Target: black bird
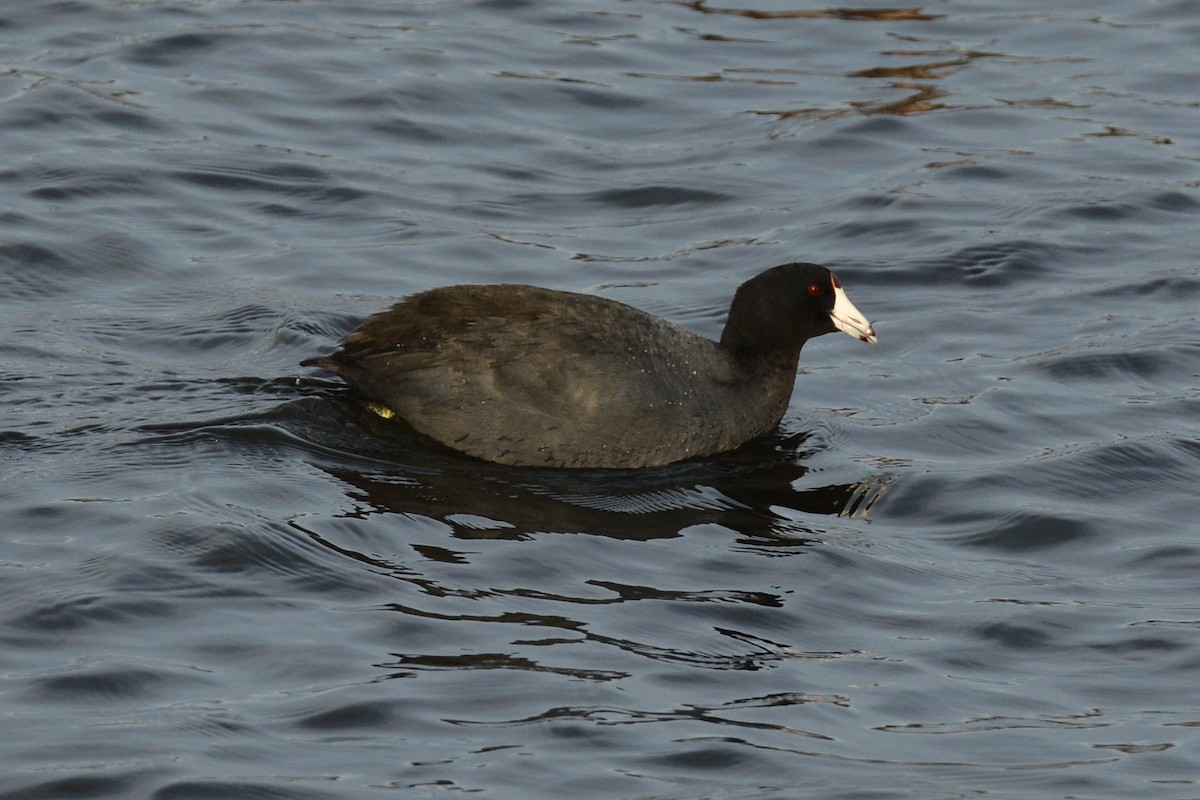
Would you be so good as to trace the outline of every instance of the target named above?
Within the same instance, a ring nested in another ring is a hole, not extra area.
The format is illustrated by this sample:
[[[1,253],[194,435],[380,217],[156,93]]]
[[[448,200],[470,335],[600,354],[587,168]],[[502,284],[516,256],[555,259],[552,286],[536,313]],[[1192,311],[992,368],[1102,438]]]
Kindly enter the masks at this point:
[[[301,362],[334,372],[384,417],[400,416],[414,429],[447,446],[485,460],[513,465],[578,468],[646,468],[729,450],[775,428],[789,405],[802,346],[812,337],[839,330],[871,344],[878,341],[872,324],[849,300],[835,275],[821,265],[790,263],[765,270],[737,289],[720,342],[707,339],[641,310],[611,299],[522,285],[461,285],[433,289],[410,296],[346,334],[337,353]]]

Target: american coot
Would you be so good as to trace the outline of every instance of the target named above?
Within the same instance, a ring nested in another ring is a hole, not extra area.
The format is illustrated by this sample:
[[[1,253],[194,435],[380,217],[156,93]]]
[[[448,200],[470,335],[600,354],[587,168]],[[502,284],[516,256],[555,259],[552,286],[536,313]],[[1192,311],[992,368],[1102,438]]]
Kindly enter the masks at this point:
[[[830,270],[814,264],[790,263],[766,270],[737,288],[719,344],[662,319],[611,299],[522,285],[463,285],[433,289],[412,296],[375,315],[344,336],[336,353],[301,363],[335,372],[385,417],[399,416],[422,434],[478,458],[511,465],[582,468],[631,468],[655,466],[732,449],[774,428],[788,407],[802,346],[812,337],[839,330],[871,344],[878,340],[871,324],[853,305]]]

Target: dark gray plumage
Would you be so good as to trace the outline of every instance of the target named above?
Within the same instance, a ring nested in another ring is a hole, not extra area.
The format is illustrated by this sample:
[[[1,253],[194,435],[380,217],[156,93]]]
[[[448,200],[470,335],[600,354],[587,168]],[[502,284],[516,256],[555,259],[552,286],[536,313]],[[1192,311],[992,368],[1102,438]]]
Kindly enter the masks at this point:
[[[355,392],[401,417],[420,433],[472,456],[504,464],[571,468],[631,468],[655,466],[729,450],[775,428],[788,406],[802,346],[812,337],[840,329],[864,341],[877,341],[872,325],[848,301],[835,276],[822,266],[796,263],[771,268],[737,289],[720,342],[712,341],[638,309],[606,298],[520,285],[468,285],[439,288],[416,294],[373,316],[344,336],[338,353],[301,362],[339,374]]]

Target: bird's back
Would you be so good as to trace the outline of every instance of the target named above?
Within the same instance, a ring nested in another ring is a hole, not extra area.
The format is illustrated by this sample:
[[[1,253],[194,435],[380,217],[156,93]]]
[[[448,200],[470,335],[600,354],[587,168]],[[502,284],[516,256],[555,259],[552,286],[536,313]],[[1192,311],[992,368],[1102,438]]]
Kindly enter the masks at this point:
[[[346,336],[339,353],[309,362],[337,373],[365,397],[388,407],[417,430],[451,447],[488,460],[514,464],[578,467],[649,466],[728,449],[774,426],[786,407],[791,380],[765,416],[734,359],[717,344],[655,316],[613,300],[528,286],[450,286],[417,294],[372,317]]]

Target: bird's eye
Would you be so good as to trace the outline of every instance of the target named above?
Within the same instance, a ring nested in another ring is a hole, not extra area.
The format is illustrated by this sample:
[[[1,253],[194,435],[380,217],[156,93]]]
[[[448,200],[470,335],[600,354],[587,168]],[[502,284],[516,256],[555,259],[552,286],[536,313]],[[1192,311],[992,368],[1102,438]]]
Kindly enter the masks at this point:
[[[819,284],[813,283],[808,288],[808,292],[810,296],[814,297],[818,297],[822,295],[824,291],[823,287]]]

